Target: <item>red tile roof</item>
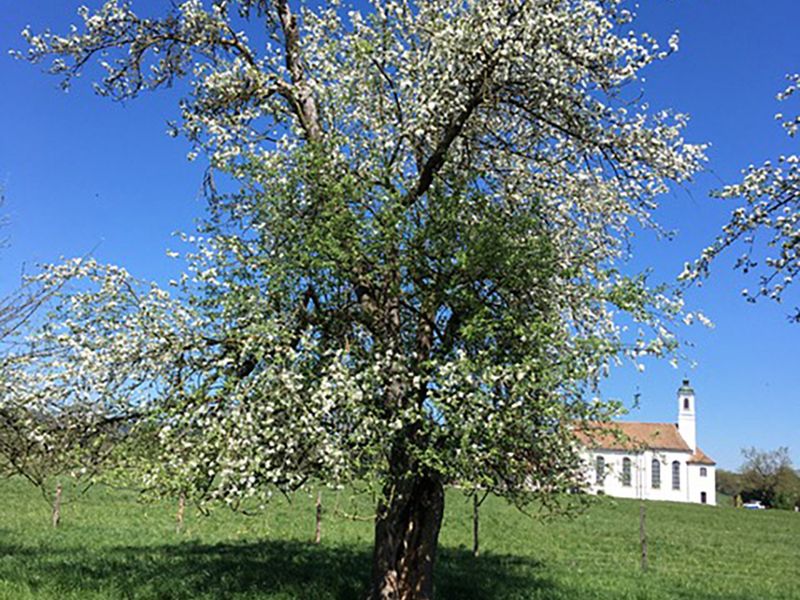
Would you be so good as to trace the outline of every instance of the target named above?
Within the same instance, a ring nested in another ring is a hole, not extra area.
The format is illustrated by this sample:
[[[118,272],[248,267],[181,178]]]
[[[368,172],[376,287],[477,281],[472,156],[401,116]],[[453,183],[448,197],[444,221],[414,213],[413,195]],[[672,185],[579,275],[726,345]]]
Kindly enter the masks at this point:
[[[689,461],[688,460],[689,464],[714,465],[717,463],[707,455],[698,447],[694,453]]]
[[[596,449],[640,451],[646,449],[691,452],[691,449],[680,434],[677,426],[673,423],[613,422],[589,422],[577,432],[578,439],[589,448]],[[698,447],[689,459],[688,464],[713,465],[717,464]]]
[[[611,450],[640,450],[647,449],[692,452],[680,434],[676,425],[672,423],[614,422],[591,422],[578,432],[578,437],[580,441],[590,448],[597,448]]]

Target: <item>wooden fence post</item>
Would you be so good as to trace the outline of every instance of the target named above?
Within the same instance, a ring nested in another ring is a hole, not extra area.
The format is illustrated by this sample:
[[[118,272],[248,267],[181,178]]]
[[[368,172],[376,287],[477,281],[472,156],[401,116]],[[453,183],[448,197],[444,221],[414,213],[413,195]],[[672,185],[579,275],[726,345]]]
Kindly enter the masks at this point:
[[[178,504],[178,508],[176,516],[176,533],[180,533],[183,529],[185,512],[186,500],[185,492],[181,492],[179,496]]]
[[[315,533],[314,544],[320,544],[321,540],[321,533],[322,511],[322,499],[321,490],[319,490],[317,496],[316,502],[315,521]]]
[[[472,552],[474,557],[479,557],[479,511],[480,503],[478,499],[477,493],[473,495],[473,548]]]
[[[639,529],[641,548],[641,569],[646,572],[648,568],[647,540],[646,533],[646,512],[645,503],[640,503],[640,525]]]
[[[60,483],[56,487],[54,499],[52,507],[52,527],[56,528],[59,526],[61,515],[61,507],[62,493],[63,489]]]

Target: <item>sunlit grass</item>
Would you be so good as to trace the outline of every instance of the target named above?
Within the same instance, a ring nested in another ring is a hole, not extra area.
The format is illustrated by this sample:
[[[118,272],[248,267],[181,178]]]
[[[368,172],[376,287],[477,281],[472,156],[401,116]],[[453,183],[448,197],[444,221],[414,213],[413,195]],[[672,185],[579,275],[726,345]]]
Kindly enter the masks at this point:
[[[56,531],[49,526],[49,508],[41,496],[21,481],[0,482],[0,598],[270,598],[344,599],[361,598],[369,577],[372,528],[368,520],[347,518],[343,515],[368,514],[372,499],[325,491],[322,545],[311,544],[314,530],[314,494],[297,494],[289,500],[278,496],[261,515],[248,517],[220,509],[207,517],[188,509],[184,531],[176,533],[174,517],[177,503],[142,504],[134,493],[98,488],[64,506],[62,526]],[[694,599],[735,600],[800,598],[800,514],[776,511],[750,511],[666,503],[646,503],[650,569],[643,574],[640,567],[639,502],[603,499],[578,518],[542,522],[531,520],[498,498],[489,498],[481,509],[481,557],[471,557],[471,504],[456,490],[449,491],[437,573],[437,595],[444,599]]]

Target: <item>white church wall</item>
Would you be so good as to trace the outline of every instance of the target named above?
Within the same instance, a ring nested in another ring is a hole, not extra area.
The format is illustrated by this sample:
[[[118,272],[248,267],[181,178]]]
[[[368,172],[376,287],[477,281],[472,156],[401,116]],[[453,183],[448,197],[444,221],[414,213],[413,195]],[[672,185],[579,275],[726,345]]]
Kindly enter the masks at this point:
[[[585,458],[590,466],[588,473],[588,479],[591,493],[602,493],[618,497],[633,498],[641,498],[642,488],[642,473],[641,456],[620,451],[604,450],[593,453],[586,453]],[[623,484],[623,461],[626,457],[630,459],[632,464],[631,473],[631,485],[627,486]],[[604,476],[602,482],[597,482],[596,461],[600,455],[604,460]]]
[[[715,467],[711,465],[704,465],[688,464],[689,476],[689,501],[698,503],[702,502],[702,494],[706,493],[706,503],[712,505],[716,505],[715,476]],[[702,474],[705,468],[705,475]]]
[[[589,493],[602,493],[616,497],[668,501],[701,503],[701,492],[706,491],[708,504],[715,504],[713,491],[715,487],[714,467],[706,465],[706,476],[701,478],[699,465],[687,464],[691,456],[688,452],[670,451],[656,451],[648,450],[638,453],[615,450],[584,451],[585,467],[584,471]],[[605,476],[601,485],[596,481],[596,458],[602,456],[605,462]],[[631,476],[630,485],[625,485],[623,474],[623,462],[626,457],[631,460]],[[658,459],[660,466],[660,487],[653,487],[653,459]],[[677,490],[673,485],[673,462],[678,462],[679,481]]]
[[[648,458],[647,467],[649,499],[682,502],[690,501],[689,492],[689,478],[687,462],[690,456],[687,452],[665,451],[647,451]],[[652,463],[654,459],[659,461],[660,467],[661,483],[659,488],[652,488]],[[673,481],[673,463],[678,463],[677,481]]]

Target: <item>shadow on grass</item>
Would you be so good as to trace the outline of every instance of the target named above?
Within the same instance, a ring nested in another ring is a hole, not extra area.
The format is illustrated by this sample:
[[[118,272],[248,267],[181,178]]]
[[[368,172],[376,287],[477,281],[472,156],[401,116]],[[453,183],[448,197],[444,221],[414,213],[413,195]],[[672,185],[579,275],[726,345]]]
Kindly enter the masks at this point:
[[[309,543],[286,541],[266,541],[255,543],[234,543],[211,545],[192,542],[154,546],[118,546],[101,550],[85,551],[75,548],[41,548],[0,544],[0,583],[11,584],[11,590],[20,590],[22,596],[40,598],[123,598],[194,599],[241,598],[281,600],[356,600],[364,598],[369,578],[371,556],[368,548],[353,546],[313,545]],[[600,582],[595,586],[573,588],[570,582],[554,583],[545,567],[532,559],[516,556],[487,554],[477,559],[463,549],[442,549],[437,566],[436,595],[441,600],[583,600],[614,599],[619,596]],[[691,598],[695,600],[751,600],[749,594],[738,595],[690,592],[677,581],[662,581],[648,591],[644,578],[643,587],[634,593],[636,598]]]
[[[231,597],[330,600],[349,600],[363,598],[369,581],[371,558],[370,551],[364,547],[323,545],[286,541],[266,541],[257,543],[205,545],[198,543],[137,547],[119,546],[103,551],[83,552],[77,549],[49,549],[0,545],[0,557],[12,557],[17,565],[11,569],[0,560],[0,580],[24,586],[37,596],[56,597],[65,590],[78,597],[85,595],[119,598],[225,598]],[[549,582],[536,576],[539,566],[534,560],[488,555],[476,560],[465,550],[443,549],[437,567],[437,596],[444,599],[495,600],[517,597],[522,590],[538,589],[547,598]]]

